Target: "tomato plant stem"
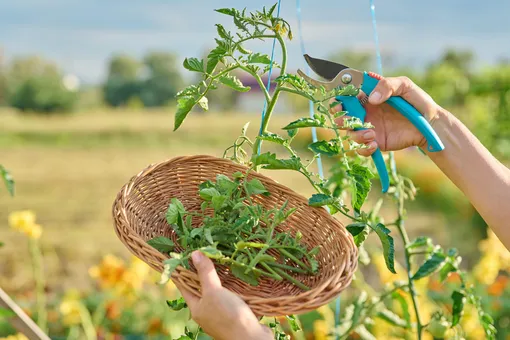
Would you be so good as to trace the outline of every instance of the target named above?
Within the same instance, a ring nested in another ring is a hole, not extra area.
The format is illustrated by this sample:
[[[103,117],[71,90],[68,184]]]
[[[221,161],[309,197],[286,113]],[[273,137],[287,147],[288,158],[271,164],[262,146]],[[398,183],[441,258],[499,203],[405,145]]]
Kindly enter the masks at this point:
[[[37,322],[42,331],[45,332],[47,331],[46,303],[45,282],[42,261],[41,262],[42,256],[41,252],[38,241],[39,240],[30,238],[29,243],[29,247],[33,263],[33,270],[34,278],[36,285],[37,307]]]
[[[415,311],[417,327],[417,336],[418,340],[421,340],[422,336],[422,332],[423,326],[421,322],[420,312],[418,306],[417,295],[413,279],[412,278],[413,275],[411,271],[411,255],[407,247],[410,243],[408,235],[404,225],[404,198],[403,183],[400,179],[396,173],[395,167],[392,166],[393,177],[397,180],[396,184],[398,189],[397,191],[398,207],[398,217],[396,223],[398,229],[403,241],[404,251],[406,263],[406,269],[408,278],[409,290],[413,303],[413,307]],[[390,162],[395,162],[393,154],[394,153],[390,153]]]

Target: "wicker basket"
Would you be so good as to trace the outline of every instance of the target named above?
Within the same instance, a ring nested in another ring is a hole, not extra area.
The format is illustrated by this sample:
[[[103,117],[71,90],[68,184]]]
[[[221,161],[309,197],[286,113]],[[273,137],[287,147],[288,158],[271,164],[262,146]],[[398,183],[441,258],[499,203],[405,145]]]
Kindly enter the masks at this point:
[[[352,237],[342,224],[324,209],[310,207],[306,199],[286,187],[259,173],[250,173],[249,177],[259,179],[272,195],[254,199],[267,208],[281,205],[288,199],[288,208],[296,207],[297,211],[281,226],[279,231],[286,229],[293,234],[299,230],[303,235],[302,242],[310,247],[321,246],[317,259],[319,263],[319,273],[313,276],[294,274],[296,278],[312,289],[305,291],[284,280],[280,281],[263,278],[258,286],[252,286],[232,276],[224,266],[216,265],[223,286],[239,295],[258,316],[277,316],[304,313],[315,309],[329,302],[350,284],[354,272],[357,266],[358,251]],[[133,254],[159,272],[163,270],[163,261],[168,257],[148,245],[146,241],[157,236],[165,236],[176,240],[176,236],[166,222],[165,213],[171,198],[176,197],[183,203],[187,210],[199,210],[202,201],[198,195],[198,185],[206,180],[214,180],[217,174],[224,174],[228,176],[237,171],[246,171],[246,167],[224,159],[203,155],[178,157],[161,163],[150,166],[131,179],[118,194],[113,205],[113,214],[116,233],[120,239]],[[193,266],[190,270],[180,267],[173,273],[172,280],[177,281],[186,289],[200,297],[199,281]]]

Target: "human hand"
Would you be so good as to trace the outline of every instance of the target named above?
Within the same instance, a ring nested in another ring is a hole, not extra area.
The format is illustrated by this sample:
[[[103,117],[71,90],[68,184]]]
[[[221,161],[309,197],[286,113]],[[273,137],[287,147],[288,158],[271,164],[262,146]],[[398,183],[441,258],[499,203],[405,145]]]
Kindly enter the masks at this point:
[[[239,339],[248,340],[255,339],[260,340],[269,339],[273,339],[273,332],[266,326],[261,324],[255,315],[245,302],[235,294],[223,287],[215,269],[213,262],[199,251],[192,252],[192,260],[197,272],[201,285],[202,298],[197,297],[185,289],[177,282],[174,283],[180,291],[187,304],[193,319],[210,336],[217,340],[228,340]]]
[[[366,145],[369,149],[361,149],[357,152],[363,156],[370,156],[378,147],[383,151],[394,151],[403,149],[408,147],[417,146],[426,150],[427,142],[425,138],[412,123],[408,120],[400,113],[388,104],[384,102],[391,96],[400,96],[416,108],[429,122],[432,126],[437,118],[441,115],[446,113],[427,93],[415,84],[408,77],[390,77],[381,79],[370,96],[368,102],[365,106],[366,112],[366,116],[365,121],[373,124],[376,128],[357,131],[347,131],[353,141]],[[341,105],[336,105],[331,110],[332,113],[343,110]],[[343,126],[343,119],[348,116],[344,116],[337,119],[336,122],[339,126]]]

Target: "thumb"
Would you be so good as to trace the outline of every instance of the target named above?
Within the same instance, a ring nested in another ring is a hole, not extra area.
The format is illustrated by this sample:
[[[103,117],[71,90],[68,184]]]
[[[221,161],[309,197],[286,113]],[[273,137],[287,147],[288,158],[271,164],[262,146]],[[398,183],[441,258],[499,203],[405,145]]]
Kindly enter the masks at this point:
[[[203,292],[205,292],[216,289],[221,288],[221,282],[217,273],[214,266],[213,262],[200,251],[194,251],[192,254],[192,260],[195,267],[197,271]]]
[[[369,97],[370,104],[377,105],[382,103],[389,99],[392,96],[405,96],[406,92],[410,91],[414,87],[414,83],[410,79],[406,77],[389,77],[387,78],[381,78]]]

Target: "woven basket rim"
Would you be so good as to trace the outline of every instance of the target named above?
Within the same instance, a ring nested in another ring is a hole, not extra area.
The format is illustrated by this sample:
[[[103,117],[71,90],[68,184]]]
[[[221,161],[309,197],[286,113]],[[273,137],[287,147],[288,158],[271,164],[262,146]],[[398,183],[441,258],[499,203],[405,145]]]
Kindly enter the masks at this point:
[[[117,236],[132,254],[147,264],[153,269],[160,272],[157,266],[140,254],[142,252],[162,263],[168,257],[149,245],[129,223],[122,225],[123,229],[128,231],[129,235],[140,249],[135,249],[133,245],[125,241],[124,234],[120,229],[117,222],[120,217],[127,221],[128,217],[127,212],[121,204],[123,198],[128,196],[138,182],[153,173],[173,162],[185,162],[198,159],[204,161],[224,162],[247,169],[244,165],[235,163],[228,159],[204,154],[177,156],[158,162],[150,164],[133,176],[125,183],[117,194],[112,207],[112,213],[114,217],[114,228]],[[296,294],[272,297],[257,297],[237,292],[233,292],[245,301],[251,301],[247,305],[268,304],[277,304],[286,298],[297,301],[301,300],[304,304],[300,310],[287,314],[298,314],[318,308],[340,294],[342,290],[348,287],[357,268],[358,250],[350,233],[345,233],[350,248],[345,250],[346,256],[353,256],[353,261],[344,261],[336,269],[334,273],[306,291],[304,290]],[[308,200],[302,195],[294,191],[290,188],[259,172],[255,172],[248,175],[262,180],[283,191],[289,191],[293,193],[293,198],[307,206],[331,224],[346,230],[343,224],[322,207],[312,207],[308,205]],[[197,297],[201,297],[201,292],[191,287],[184,281],[183,277],[193,281],[198,281],[198,276],[194,270],[188,270],[182,267],[178,267],[171,276],[172,281],[178,281],[182,287]],[[343,289],[333,294],[319,304],[307,304],[307,300],[312,300],[318,296],[327,295],[327,290],[330,285],[340,280],[348,273]],[[282,315],[281,313],[273,314],[269,310],[258,315]]]

